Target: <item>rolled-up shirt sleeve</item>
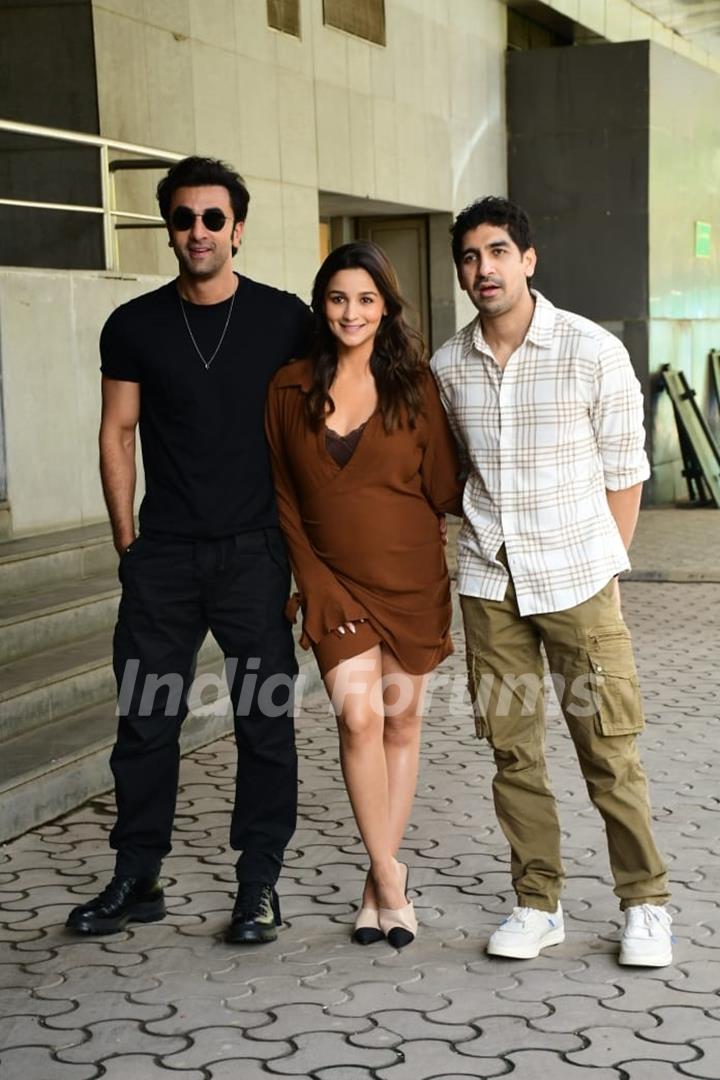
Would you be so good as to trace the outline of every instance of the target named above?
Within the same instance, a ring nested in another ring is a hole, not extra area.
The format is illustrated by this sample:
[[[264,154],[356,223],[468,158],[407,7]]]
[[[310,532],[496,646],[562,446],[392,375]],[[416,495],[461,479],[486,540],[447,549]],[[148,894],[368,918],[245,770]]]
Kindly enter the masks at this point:
[[[591,417],[602,462],[606,489],[614,491],[624,490],[644,481],[650,476],[650,468],[645,448],[644,412],[642,391],[626,349],[617,341],[602,348],[598,354]]]

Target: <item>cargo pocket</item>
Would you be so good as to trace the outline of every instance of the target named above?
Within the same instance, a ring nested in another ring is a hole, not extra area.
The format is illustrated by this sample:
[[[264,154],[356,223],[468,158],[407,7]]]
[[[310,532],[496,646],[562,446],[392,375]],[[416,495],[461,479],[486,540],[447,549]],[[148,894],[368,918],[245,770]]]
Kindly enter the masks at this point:
[[[644,730],[644,718],[640,690],[633,654],[631,638],[627,628],[616,625],[592,628],[588,632],[587,650],[591,671],[595,676],[597,700],[596,726],[599,734],[610,736],[633,734]]]

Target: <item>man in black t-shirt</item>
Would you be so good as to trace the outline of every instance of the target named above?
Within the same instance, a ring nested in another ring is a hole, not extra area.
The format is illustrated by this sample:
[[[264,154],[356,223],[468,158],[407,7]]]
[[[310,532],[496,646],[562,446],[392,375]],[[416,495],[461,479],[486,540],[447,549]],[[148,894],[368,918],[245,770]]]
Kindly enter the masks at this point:
[[[291,630],[283,612],[289,589],[289,568],[276,512],[263,424],[266,388],[277,367],[308,350],[312,321],[308,308],[295,296],[234,274],[232,265],[244,228],[249,196],[242,179],[221,161],[191,156],[173,166],[158,187],[159,204],[179,266],[178,279],[119,307],[107,320],[101,338],[103,408],[100,435],[101,477],[117,550],[122,593],[114,640],[114,668],[119,691],[117,740],[111,756],[118,813],[109,841],[117,853],[114,878],[98,897],[72,911],[66,925],[84,934],[119,932],[130,921],[152,921],[165,915],[163,891],[158,882],[162,858],[169,852],[178,781],[179,737],[199,649],[209,629],[223,649],[235,718],[238,768],[229,842],[240,854],[237,863],[238,893],[226,939],[233,942],[273,941],[280,918],[275,886],[296,820],[297,762],[294,742],[292,688],[297,669]],[[139,424],[146,484],[136,536],[133,514],[135,487],[135,430]]]

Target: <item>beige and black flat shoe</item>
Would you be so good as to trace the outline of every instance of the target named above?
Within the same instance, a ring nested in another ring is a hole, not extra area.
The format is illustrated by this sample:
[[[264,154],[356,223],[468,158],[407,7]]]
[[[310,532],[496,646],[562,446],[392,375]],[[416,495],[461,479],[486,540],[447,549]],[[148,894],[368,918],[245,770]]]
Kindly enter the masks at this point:
[[[385,935],[379,924],[379,910],[375,908],[363,907],[359,911],[355,921],[352,938],[355,943],[362,945],[368,945],[384,939]]]
[[[378,913],[379,926],[391,946],[398,949],[403,948],[412,943],[417,934],[417,920],[412,902],[408,901],[404,906],[398,909],[392,909],[380,907]],[[407,893],[409,878],[409,868],[404,864],[398,864],[405,872],[404,894]]]

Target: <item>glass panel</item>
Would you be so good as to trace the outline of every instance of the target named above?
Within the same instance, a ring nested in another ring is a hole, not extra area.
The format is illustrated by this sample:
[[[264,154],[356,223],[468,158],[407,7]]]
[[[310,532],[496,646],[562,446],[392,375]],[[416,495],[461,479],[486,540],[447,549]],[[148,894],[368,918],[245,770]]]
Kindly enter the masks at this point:
[[[325,24],[331,26],[380,45],[386,45],[384,0],[323,0],[323,16]]]
[[[267,0],[267,18],[269,27],[300,38],[300,19],[299,0]]]

